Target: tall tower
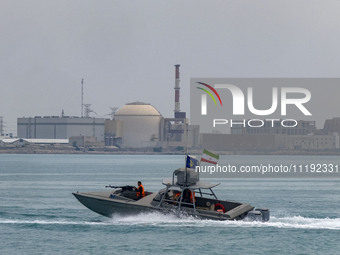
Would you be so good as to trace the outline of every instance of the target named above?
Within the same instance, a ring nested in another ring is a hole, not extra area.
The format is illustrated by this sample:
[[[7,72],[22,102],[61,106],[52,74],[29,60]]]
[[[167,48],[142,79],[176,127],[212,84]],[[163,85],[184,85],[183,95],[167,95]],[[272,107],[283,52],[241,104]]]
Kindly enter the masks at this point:
[[[179,84],[180,80],[180,76],[179,69],[180,65],[178,64],[176,65],[175,66],[175,88],[174,86],[175,92],[175,105],[174,114],[176,118],[176,112],[180,112],[180,100],[179,102],[180,94],[180,88]]]
[[[4,133],[4,131],[3,118],[4,117],[0,116],[0,135],[1,137]]]
[[[84,108],[83,99],[84,93],[83,89],[84,79],[82,79],[81,82],[81,116],[83,119],[84,115]]]
[[[90,117],[90,113],[96,113],[90,108],[91,104],[83,104],[84,108],[84,116],[82,117],[88,118]]]

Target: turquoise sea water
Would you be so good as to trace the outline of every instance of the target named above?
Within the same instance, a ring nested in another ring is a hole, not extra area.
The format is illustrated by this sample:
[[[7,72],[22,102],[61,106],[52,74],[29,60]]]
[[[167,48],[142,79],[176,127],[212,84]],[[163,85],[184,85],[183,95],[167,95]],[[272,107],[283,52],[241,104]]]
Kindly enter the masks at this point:
[[[245,179],[215,178],[207,181],[222,183],[215,190],[218,197],[249,203],[257,207],[268,207],[271,211],[271,219],[268,223],[200,220],[189,217],[178,218],[174,216],[155,213],[148,213],[132,216],[115,215],[112,219],[98,215],[81,205],[70,192],[79,191],[101,190],[108,184],[117,185],[136,184],[137,180],[142,180],[145,188],[153,192],[162,188],[161,181],[163,177],[171,177],[173,170],[184,165],[184,157],[164,155],[151,156],[139,155],[9,155],[1,154],[0,159],[0,254],[7,254],[333,254],[340,254],[340,179]],[[311,157],[267,156],[260,160],[285,163],[296,160],[308,163]],[[260,159],[246,156],[224,156],[221,160],[242,163]],[[336,163],[337,157],[325,159]]]

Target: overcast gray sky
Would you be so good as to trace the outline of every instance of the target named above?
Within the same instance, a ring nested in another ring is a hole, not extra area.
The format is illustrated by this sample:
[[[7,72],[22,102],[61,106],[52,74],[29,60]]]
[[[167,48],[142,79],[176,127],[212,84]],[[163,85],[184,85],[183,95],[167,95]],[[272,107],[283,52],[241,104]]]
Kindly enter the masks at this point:
[[[151,103],[166,117],[173,115],[174,102],[174,64],[181,64],[181,110],[189,112],[189,93],[190,77],[339,77],[340,57],[340,1],[308,0],[301,1],[245,0],[225,1],[173,0],[169,1],[59,0],[52,1],[40,0],[0,0],[0,116],[4,117],[6,132],[16,132],[16,118],[24,116],[59,115],[63,108],[66,115],[80,115],[80,81],[84,77],[84,103],[92,103],[92,108],[100,116],[110,113],[110,107],[123,105],[136,100]]]

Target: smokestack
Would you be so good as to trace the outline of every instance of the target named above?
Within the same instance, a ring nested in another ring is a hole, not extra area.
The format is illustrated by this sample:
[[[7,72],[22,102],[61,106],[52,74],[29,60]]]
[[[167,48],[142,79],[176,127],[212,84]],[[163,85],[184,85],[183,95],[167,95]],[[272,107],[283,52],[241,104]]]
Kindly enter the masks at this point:
[[[180,104],[179,100],[180,96],[180,85],[179,87],[180,78],[179,80],[180,76],[179,69],[180,65],[179,64],[175,65],[175,89],[175,107],[174,111],[176,116],[176,112],[180,112]]]
[[[83,114],[84,110],[83,107],[84,109],[83,98],[84,94],[83,89],[84,79],[82,79],[81,82],[81,118],[83,118]]]

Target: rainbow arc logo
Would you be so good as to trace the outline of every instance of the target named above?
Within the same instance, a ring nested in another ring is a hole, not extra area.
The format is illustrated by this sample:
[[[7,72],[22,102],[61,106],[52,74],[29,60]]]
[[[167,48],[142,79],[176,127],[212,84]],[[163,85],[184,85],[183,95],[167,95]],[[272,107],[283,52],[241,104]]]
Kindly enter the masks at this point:
[[[220,104],[222,106],[222,101],[221,101],[220,95],[217,92],[211,85],[202,82],[197,82],[199,84],[206,87],[206,88],[196,87],[198,89],[202,90],[202,91],[206,92],[212,99],[214,101],[215,105],[217,105],[217,102],[216,102],[214,95],[208,89],[210,89],[217,96],[218,99],[219,100]],[[208,88],[208,89],[205,89]]]

